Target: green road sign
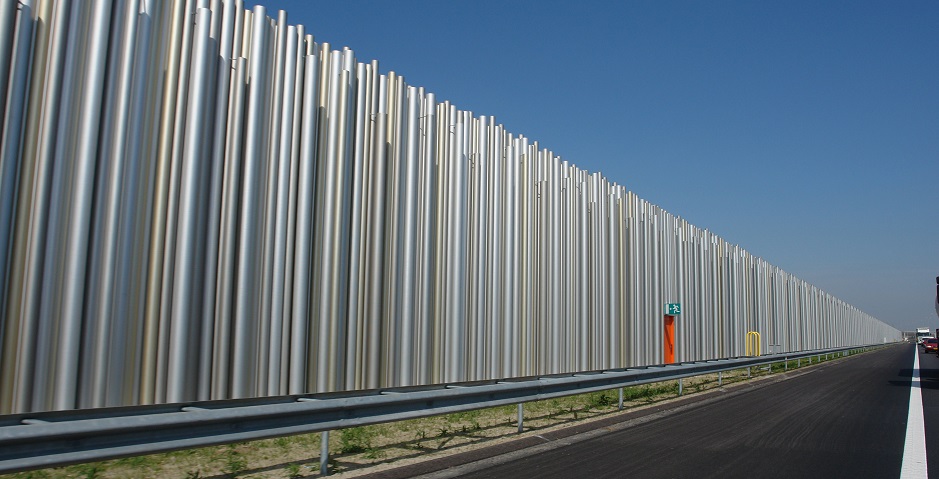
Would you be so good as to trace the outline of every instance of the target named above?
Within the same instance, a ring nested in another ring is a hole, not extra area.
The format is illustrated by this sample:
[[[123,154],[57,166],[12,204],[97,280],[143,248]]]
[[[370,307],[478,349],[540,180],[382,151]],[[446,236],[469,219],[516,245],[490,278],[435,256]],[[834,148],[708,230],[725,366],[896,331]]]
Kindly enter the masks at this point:
[[[681,303],[668,303],[664,306],[666,306],[666,315],[676,315],[681,314]]]

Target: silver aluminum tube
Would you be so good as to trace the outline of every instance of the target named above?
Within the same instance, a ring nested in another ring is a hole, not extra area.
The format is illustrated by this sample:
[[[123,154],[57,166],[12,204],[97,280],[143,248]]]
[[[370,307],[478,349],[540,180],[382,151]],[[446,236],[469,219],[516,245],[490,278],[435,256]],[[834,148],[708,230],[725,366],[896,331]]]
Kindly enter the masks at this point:
[[[174,268],[174,279],[168,372],[167,401],[176,402],[196,399],[193,395],[195,382],[191,372],[198,370],[192,366],[199,363],[195,348],[201,329],[196,319],[201,317],[201,303],[194,295],[198,288],[198,249],[202,244],[201,226],[199,222],[199,210],[207,205],[199,204],[199,192],[204,190],[207,186],[203,168],[205,139],[207,135],[205,119],[212,107],[208,99],[210,86],[214,81],[214,71],[206,66],[211,64],[210,38],[211,12],[207,9],[199,9],[196,13],[193,40],[193,66],[189,87],[185,141],[182,160],[179,200],[179,216],[177,234],[176,264]]]
[[[268,149],[263,168],[265,170],[263,175],[265,186],[262,196],[261,218],[262,230],[260,246],[260,286],[261,290],[259,310],[269,315],[273,308],[272,290],[274,277],[277,220],[278,216],[275,210],[278,199],[281,157],[280,150],[285,73],[284,68],[286,52],[286,12],[280,9],[274,29],[274,55],[268,59],[272,80],[270,108],[262,128],[266,132]],[[270,365],[274,355],[280,356],[280,338],[271,337],[275,329],[282,331],[282,315],[279,315],[276,327],[273,320],[258,321],[259,327],[258,348],[256,373],[257,377],[257,394],[265,394],[269,386],[268,376],[271,372]]]
[[[362,233],[365,228],[363,211],[365,190],[365,147],[367,131],[366,112],[369,106],[367,96],[369,85],[368,66],[362,63],[356,63],[356,78],[357,76],[352,158],[351,205],[349,243],[349,283],[346,344],[344,375],[344,383],[347,388],[361,388],[361,367],[359,367],[362,350],[363,315],[361,310],[363,282],[362,265],[365,261],[365,250],[362,246]]]
[[[433,280],[437,266],[434,245],[434,234],[436,223],[436,205],[435,200],[437,193],[435,178],[437,173],[436,138],[436,101],[434,93],[429,93],[424,96],[422,129],[423,133],[423,156],[421,165],[420,204],[420,218],[419,235],[420,247],[419,254],[420,272],[418,280],[418,346],[417,383],[426,384],[432,382],[431,365],[434,361],[432,336],[433,332],[433,301],[434,297]]]
[[[503,282],[503,325],[502,377],[511,377],[517,373],[516,360],[516,338],[514,324],[517,309],[515,302],[517,298],[518,282],[517,261],[519,249],[517,237],[517,220],[518,190],[517,186],[518,168],[518,159],[516,155],[516,145],[511,137],[507,139],[505,156],[506,166],[505,190],[507,190],[505,197],[505,216],[503,224],[505,234],[503,243],[505,250],[505,276]]]
[[[503,336],[498,327],[505,321],[502,309],[503,294],[502,285],[503,277],[501,273],[504,268],[503,256],[505,249],[503,241],[503,211],[504,197],[502,193],[502,188],[504,175],[503,170],[505,162],[501,129],[490,124],[492,132],[490,137],[492,139],[488,152],[491,163],[489,170],[491,187],[489,243],[492,247],[488,274],[489,298],[488,309],[484,314],[490,319],[491,323],[487,345],[489,349],[487,377],[498,377],[502,372],[501,368],[502,352],[501,343]]]
[[[295,27],[289,26],[286,35],[286,50],[284,74],[282,117],[281,137],[279,142],[276,201],[274,211],[276,215],[275,222],[273,260],[273,270],[270,318],[271,327],[270,342],[270,372],[267,383],[267,395],[275,395],[280,394],[281,344],[284,333],[284,319],[285,315],[284,292],[286,276],[287,221],[290,187],[290,173],[292,166],[293,140],[293,129],[291,125],[293,119],[296,75],[296,53],[299,41]]]
[[[314,267],[314,284],[318,284],[319,291],[314,291],[314,304],[318,304],[319,330],[319,349],[317,391],[329,391],[341,386],[344,376],[340,377],[337,365],[341,365],[344,359],[344,344],[338,340],[344,335],[348,271],[349,197],[351,174],[346,156],[349,152],[345,127],[349,113],[350,71],[343,69],[341,52],[333,51],[330,62],[331,72],[328,120],[328,149],[319,184],[323,188],[319,192],[323,207],[317,209],[327,215],[322,231],[314,245],[316,252],[319,256],[318,267]]]
[[[8,30],[14,37],[8,64],[5,69],[10,75],[10,81],[0,82],[0,94],[6,96],[5,108],[1,109],[3,116],[0,156],[0,311],[6,311],[5,303],[10,252],[10,243],[14,218],[16,192],[20,166],[22,139],[24,128],[24,113],[28,90],[30,69],[30,54],[33,42],[33,26],[32,11],[28,4],[21,4],[16,15],[15,32]],[[3,346],[3,324],[0,322],[0,354]],[[0,16],[0,27],[10,23]],[[0,48],[4,48],[5,41],[0,37]],[[5,56],[0,49],[0,60]]]
[[[178,246],[177,230],[179,226],[179,209],[181,178],[183,167],[183,151],[185,144],[186,121],[188,97],[190,90],[191,69],[203,67],[192,63],[192,48],[194,23],[186,20],[182,32],[179,86],[176,93],[176,109],[173,116],[173,131],[172,144],[169,150],[170,170],[168,189],[164,246],[162,282],[160,288],[159,323],[157,346],[157,367],[156,372],[157,382],[155,390],[157,401],[166,401],[167,389],[172,380],[168,378],[169,357],[171,353],[173,296],[176,250]],[[185,10],[186,18],[192,18],[198,4],[206,4],[206,0],[187,0]]]
[[[297,224],[294,293],[291,333],[290,381],[287,393],[294,394],[306,392],[310,386],[307,381],[308,329],[308,321],[310,309],[309,300],[311,288],[312,246],[315,183],[318,119],[317,94],[319,60],[316,54],[306,55],[304,64],[303,127],[299,162]]]
[[[146,258],[146,228],[149,209],[148,201],[150,197],[147,178],[152,176],[146,167],[145,142],[144,132],[149,119],[154,117],[154,108],[159,102],[146,94],[148,81],[155,78],[148,73],[153,72],[151,49],[159,49],[159,44],[152,39],[155,12],[152,0],[141,2],[137,23],[137,36],[135,46],[133,80],[131,87],[132,104],[126,148],[123,153],[128,160],[125,172],[125,184],[119,223],[119,244],[113,313],[118,318],[139,318],[144,295],[138,294],[143,282],[143,262]],[[142,325],[139,320],[121,321],[118,330],[111,338],[117,360],[112,361],[108,379],[106,405],[114,406],[137,401],[142,335]]]
[[[177,92],[179,81],[182,34],[185,15],[185,2],[176,2],[167,13],[170,17],[165,53],[166,59],[163,99],[160,109],[159,136],[156,140],[155,168],[153,182],[150,246],[147,270],[145,317],[140,390],[140,400],[142,404],[149,404],[158,401],[157,387],[158,387],[160,311],[162,293],[164,248],[166,239],[166,229],[165,224],[167,213],[173,139],[173,127],[176,109]]]
[[[466,145],[466,135],[464,129],[466,118],[461,114],[457,114],[455,129],[456,134],[451,155],[451,217],[450,238],[451,250],[448,257],[449,269],[449,306],[447,310],[448,331],[449,335],[447,348],[448,352],[448,371],[444,381],[460,381],[465,379],[465,344],[461,337],[466,333],[465,284],[466,254],[466,191],[467,159],[465,151]]]
[[[103,222],[107,208],[103,207],[107,193],[107,187],[94,188],[91,210],[92,214],[89,235],[89,247],[85,280],[89,291],[100,291],[101,263],[113,264],[112,257],[113,247],[106,255],[101,251],[102,237],[112,231],[103,231],[107,225]],[[101,137],[99,141],[103,145],[97,159],[94,183],[100,185],[107,185],[112,168],[109,147],[113,140],[115,110],[127,104],[123,99],[108,96],[104,98],[101,114]],[[100,336],[100,330],[104,329],[102,323],[110,323],[110,316],[106,318],[92,317],[83,322],[81,343],[91,345],[81,350],[80,384],[85,385],[94,382],[96,361],[89,354],[98,355],[97,350],[104,349],[95,343]],[[105,80],[104,91],[113,91],[119,81],[119,71],[124,69],[124,62],[120,55],[121,45],[124,35],[125,25],[121,20],[110,26],[109,36],[113,36],[115,40],[108,42],[108,51],[104,58],[116,58],[116,61],[107,62],[104,76]],[[94,393],[90,388],[84,387],[79,390],[78,407],[89,407]],[[98,311],[97,299],[99,295],[91,294],[85,301],[84,307],[92,311]],[[124,4],[118,4],[113,9],[114,18],[126,19]],[[103,334],[105,339],[109,336],[110,330]]]
[[[385,357],[395,359],[385,362],[382,372],[385,384],[394,385],[400,381],[400,369],[394,366],[400,356],[401,334],[400,322],[397,315],[400,310],[399,306],[401,298],[397,288],[399,284],[398,275],[400,268],[401,227],[400,203],[403,184],[401,180],[402,170],[403,143],[401,139],[406,120],[403,102],[405,98],[403,78],[389,73],[388,98],[388,130],[387,134],[388,144],[388,163],[385,212],[387,219],[386,243],[384,255],[385,261],[385,282],[383,290],[383,313],[381,330],[385,332],[382,348]]]
[[[55,157],[56,131],[58,124],[66,55],[67,27],[70,16],[68,3],[59,2],[55,6],[49,34],[48,58],[42,93],[42,101],[35,106],[40,109],[38,138],[32,172],[23,176],[32,191],[24,188],[24,197],[29,195],[29,201],[20,201],[25,205],[33,206],[20,215],[26,224],[22,229],[19,251],[26,250],[15,257],[24,257],[21,275],[16,275],[20,280],[13,282],[8,299],[7,318],[19,325],[18,348],[5,345],[1,359],[5,365],[17,364],[11,385],[9,372],[4,370],[0,403],[9,404],[13,407],[9,412],[26,411],[32,408],[31,396],[34,380],[41,383],[44,372],[35,368],[37,339],[40,322],[35,320],[39,315],[43,265],[53,172],[51,167]],[[7,336],[4,344],[9,344],[13,337]],[[6,395],[14,391],[12,402]]]
[[[212,389],[214,398],[229,397],[231,385],[231,370],[232,358],[231,345],[233,336],[234,278],[235,274],[236,238],[234,231],[237,225],[241,180],[241,158],[244,121],[247,63],[243,56],[233,61],[231,85],[230,121],[228,125],[229,136],[226,146],[222,207],[220,228],[227,233],[222,237],[219,245],[218,276],[214,333],[215,347],[213,358],[214,379]]]
[[[397,253],[401,256],[401,262],[398,266],[397,284],[400,288],[400,299],[397,316],[401,322],[400,363],[401,373],[400,384],[405,386],[414,384],[414,356],[416,301],[415,294],[416,274],[417,218],[417,197],[419,162],[419,116],[421,99],[416,88],[410,87],[407,91],[407,111],[406,115],[407,125],[405,144],[406,151],[402,159],[402,184],[401,199],[399,203],[399,214],[401,218],[401,227],[399,235],[401,242]]]
[[[220,4],[218,0],[214,0],[210,37],[216,41],[218,46],[216,61],[215,78],[209,81],[215,82],[213,126],[211,148],[211,162],[208,168],[208,185],[206,203],[206,232],[204,260],[204,278],[201,290],[200,320],[201,324],[198,367],[199,372],[197,397],[202,401],[213,397],[214,345],[216,341],[216,322],[217,291],[221,288],[218,282],[221,236],[223,231],[221,226],[227,134],[231,121],[229,110],[232,97],[231,90],[233,63],[231,54],[235,27],[235,11],[240,8],[235,2],[227,0]]]
[[[70,409],[76,406],[78,387],[78,372],[82,319],[81,315],[85,285],[86,255],[88,246],[94,171],[96,160],[101,98],[103,94],[105,66],[105,58],[111,2],[102,0],[91,6],[86,54],[82,80],[83,90],[75,132],[77,143],[74,151],[71,194],[68,203],[68,218],[65,248],[67,252],[64,265],[60,308],[57,313],[61,327],[61,334],[59,338],[54,403],[55,409]]]
[[[347,367],[346,340],[349,330],[349,297],[351,242],[352,225],[354,221],[352,214],[353,170],[354,122],[355,116],[354,109],[357,84],[355,76],[355,59],[352,51],[347,48],[342,51],[341,87],[340,92],[341,103],[340,118],[340,136],[338,140],[338,161],[341,173],[339,195],[338,226],[335,241],[338,247],[335,252],[337,287],[331,300],[336,305],[331,326],[331,335],[334,339],[331,357],[334,363],[333,373],[334,390],[347,390],[345,370]]]
[[[18,31],[22,33],[21,29],[15,27],[17,17],[22,15],[23,7],[26,7],[26,13],[30,10],[28,5],[12,2],[7,2],[0,6],[0,112],[6,111],[7,89],[10,72],[13,65],[11,61],[13,57],[17,38],[16,34]],[[0,119],[0,127],[6,128],[4,119]],[[30,15],[25,15],[24,18],[29,19]]]
[[[549,155],[549,205],[547,228],[549,232],[549,273],[548,295],[549,306],[547,310],[550,326],[550,350],[554,353],[549,355],[549,371],[562,371],[562,335],[561,331],[562,309],[562,303],[561,284],[562,280],[561,265],[561,242],[562,234],[565,229],[561,220],[561,199],[562,191],[561,164],[558,158]]]
[[[387,129],[388,115],[387,110],[388,76],[380,75],[378,85],[377,113],[374,119],[374,140],[376,147],[372,150],[370,184],[370,209],[374,215],[369,223],[367,276],[368,280],[365,304],[366,309],[365,322],[368,333],[365,364],[366,372],[365,388],[378,388],[381,381],[381,358],[380,349],[381,345],[382,301],[383,297],[382,284],[382,268],[384,264],[385,212],[387,157]]]
[[[299,43],[294,56],[295,68],[293,109],[294,113],[291,119],[292,129],[290,184],[287,219],[287,245],[285,263],[286,264],[284,286],[284,311],[283,326],[285,333],[281,339],[281,363],[280,394],[286,394],[289,386],[290,376],[291,337],[290,332],[293,322],[292,316],[294,273],[294,268],[296,253],[296,244],[293,240],[296,236],[296,225],[299,172],[300,168],[299,161],[300,155],[303,109],[304,60],[307,48],[305,42],[307,38],[302,25],[298,25],[296,35]],[[312,37],[308,40],[312,43]]]
[[[129,134],[132,83],[135,64],[134,60],[139,12],[134,8],[123,8],[123,34],[118,42],[113,42],[114,52],[119,55],[116,76],[110,88],[115,89],[117,94],[113,96],[113,108],[106,119],[104,137],[110,136],[110,142],[106,141],[100,160],[110,167],[99,169],[106,174],[106,189],[102,190],[100,210],[99,238],[95,242],[94,255],[97,280],[92,282],[93,294],[88,308],[96,312],[93,316],[98,321],[91,370],[90,406],[101,407],[105,405],[108,380],[109,357],[116,350],[111,331],[120,332],[124,325],[122,321],[112,321],[116,316],[114,309],[117,271],[118,229],[122,202],[121,197],[126,180],[125,166],[131,166],[132,175],[137,156],[125,157]],[[134,195],[132,189],[125,194]]]
[[[488,319],[487,292],[488,268],[492,265],[487,261],[490,252],[488,240],[489,210],[488,185],[489,154],[488,147],[489,137],[488,118],[482,115],[474,125],[477,137],[473,144],[475,149],[473,166],[474,192],[475,202],[473,223],[476,228],[474,238],[476,255],[473,262],[475,283],[473,287],[475,298],[475,302],[470,320],[475,323],[475,347],[473,352],[472,379],[481,379],[488,376],[486,348],[487,344],[487,330],[491,328],[491,323]]]
[[[81,55],[83,43],[82,26],[86,11],[81,4],[69,11],[67,50],[61,101],[54,145],[58,147],[51,154],[53,176],[48,221],[48,231],[44,244],[37,246],[44,249],[41,294],[37,307],[42,307],[38,311],[37,351],[49,351],[50,354],[36,354],[34,366],[36,373],[32,383],[30,410],[52,409],[55,402],[54,386],[57,345],[59,335],[58,314],[65,248],[60,247],[56,239],[63,237],[66,226],[66,215],[63,211],[73,163],[65,160],[65,151],[75,151],[74,133],[78,106],[78,93],[75,79],[80,76]]]
[[[331,323],[337,320],[334,299],[337,286],[336,267],[338,245],[335,244],[338,216],[340,189],[342,179],[337,147],[340,125],[339,103],[341,98],[341,52],[333,51],[329,54],[328,99],[325,105],[326,111],[327,135],[325,139],[326,156],[318,166],[317,183],[317,209],[322,215],[317,221],[317,227],[314,231],[314,248],[315,254],[313,270],[314,291],[312,292],[315,318],[317,318],[318,336],[316,374],[316,392],[329,391],[334,383],[330,380],[332,364],[329,360],[335,338],[331,337]]]
[[[260,216],[262,192],[259,188],[262,181],[263,161],[265,157],[264,136],[262,130],[262,122],[269,107],[267,59],[267,25],[264,7],[256,6],[254,10],[249,65],[249,86],[245,128],[244,165],[242,173],[241,206],[239,224],[239,241],[236,261],[237,267],[236,277],[233,345],[235,351],[232,370],[238,372],[232,375],[232,398],[248,397],[256,394],[257,385],[255,371],[258,360],[256,356],[258,349],[258,317],[260,304],[258,280],[261,272],[261,265],[257,256],[260,249],[260,235],[262,220]]]
[[[17,207],[22,211],[18,216],[28,214],[29,209],[23,209],[18,196],[28,201],[29,196],[20,191],[15,177],[25,174],[28,178],[32,165],[27,154],[21,154],[22,135],[28,135],[29,125],[24,122],[26,102],[31,97],[27,94],[30,57],[28,50],[33,47],[32,22],[29,6],[9,4],[0,7],[0,61],[4,62],[0,69],[0,143],[0,311],[0,403],[12,404],[18,353],[17,343],[21,330],[33,328],[12,320],[7,305],[15,303],[18,290],[15,279],[18,263],[17,259],[22,249],[22,239],[13,237],[16,222],[22,222],[15,214]],[[28,150],[32,142],[27,139],[22,150]],[[12,83],[8,81],[12,72]]]

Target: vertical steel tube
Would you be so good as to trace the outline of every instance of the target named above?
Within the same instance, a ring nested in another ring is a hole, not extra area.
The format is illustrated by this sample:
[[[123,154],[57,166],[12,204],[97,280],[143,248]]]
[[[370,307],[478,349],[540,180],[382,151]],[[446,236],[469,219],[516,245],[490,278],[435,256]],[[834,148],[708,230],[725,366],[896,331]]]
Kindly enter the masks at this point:
[[[221,12],[213,8],[212,23],[210,27],[210,38],[215,39],[218,47],[216,60],[215,78],[209,80],[215,84],[211,150],[211,160],[208,170],[208,180],[206,212],[206,227],[204,280],[201,290],[200,319],[199,372],[197,397],[202,401],[213,397],[214,360],[217,322],[215,316],[218,297],[217,292],[222,288],[218,279],[222,237],[228,232],[222,229],[223,190],[225,177],[227,133],[231,123],[229,112],[232,97],[231,88],[233,74],[232,47],[238,6],[235,1],[226,0],[219,5]]]
[[[134,165],[138,156],[126,157],[125,153],[130,134],[131,103],[135,62],[137,28],[139,13],[136,8],[125,8],[123,14],[123,30],[115,51],[118,55],[117,77],[110,86],[117,91],[113,98],[113,107],[105,124],[104,136],[110,135],[110,142],[106,142],[99,161],[110,166],[101,170],[107,171],[106,184],[99,207],[101,211],[100,232],[93,256],[98,270],[98,280],[92,283],[92,297],[96,297],[96,302],[90,302],[89,309],[96,312],[91,316],[97,319],[98,325],[93,349],[90,406],[99,407],[105,406],[108,380],[109,357],[114,350],[111,331],[123,329],[125,316],[120,316],[114,311],[118,261],[118,230],[123,194],[130,196],[135,193],[128,183],[126,170],[135,173]],[[123,364],[119,356],[114,367]]]
[[[371,200],[370,209],[374,215],[370,225],[368,244],[369,256],[367,278],[368,276],[365,325],[368,331],[367,350],[365,363],[366,373],[366,388],[378,388],[381,381],[381,339],[384,333],[381,328],[383,299],[382,293],[385,233],[385,198],[387,163],[387,126],[388,116],[387,112],[388,78],[383,75],[379,77],[378,94],[378,111],[375,118],[374,137],[375,146],[373,150],[370,196]]]
[[[360,388],[362,343],[361,338],[363,331],[362,323],[363,275],[362,275],[365,250],[362,246],[362,241],[366,215],[364,210],[366,189],[365,182],[365,144],[367,132],[367,126],[365,122],[366,111],[369,107],[367,99],[369,85],[366,65],[359,62],[356,66],[355,108],[354,127],[350,129],[353,143],[351,160],[352,165],[350,227],[349,240],[349,280],[346,346],[345,353],[344,383],[346,388]]]
[[[275,326],[269,315],[272,310],[272,292],[275,261],[275,242],[277,214],[276,208],[280,186],[279,182],[280,148],[285,74],[283,70],[286,54],[286,12],[280,9],[276,23],[273,27],[273,55],[267,59],[269,72],[272,79],[269,109],[265,111],[265,120],[260,126],[267,142],[265,146],[267,150],[263,156],[262,179],[264,186],[261,194],[259,219],[261,227],[259,247],[259,264],[260,298],[258,306],[258,326],[259,330],[256,374],[257,394],[264,394],[269,388],[268,376],[272,373],[270,361],[275,354],[279,355],[280,337],[273,337]],[[278,321],[276,327],[278,333],[282,332],[282,324]]]
[[[65,248],[67,252],[63,266],[61,300],[57,314],[61,326],[56,367],[54,405],[55,409],[70,409],[76,406],[78,387],[78,374],[85,276],[93,186],[94,171],[96,160],[101,97],[103,93],[106,45],[108,40],[108,23],[111,7],[111,1],[96,2],[90,7],[89,32],[82,82],[83,88],[76,126],[76,149],[68,154],[73,155],[72,189],[68,204],[68,210]]]
[[[438,206],[435,201],[437,191],[436,120],[436,96],[429,92],[424,98],[424,120],[422,124],[423,138],[423,159],[421,167],[420,206],[421,214],[419,231],[421,248],[419,254],[420,271],[417,294],[419,301],[418,308],[419,322],[417,380],[422,384],[431,383],[431,365],[434,359],[432,346],[433,312],[434,297],[433,280],[436,269],[437,252],[435,248],[434,233],[436,229],[436,210]]]
[[[297,224],[294,293],[294,301],[292,315],[291,339],[290,381],[288,392],[294,394],[306,392],[310,386],[307,382],[307,356],[310,345],[308,341],[308,331],[310,306],[309,302],[311,287],[312,249],[315,182],[318,121],[317,94],[319,77],[318,72],[319,62],[316,54],[305,56],[304,70],[303,125],[299,162]]]
[[[33,41],[33,28],[32,9],[26,4],[21,4],[16,15],[16,25],[11,57],[9,61],[10,82],[0,81],[0,87],[7,86],[0,93],[6,96],[5,109],[0,109],[3,114],[2,135],[0,139],[0,194],[0,311],[6,310],[8,268],[12,235],[13,215],[16,208],[17,184],[21,160],[21,148],[24,129],[25,112],[31,63],[30,59]],[[3,324],[0,322],[0,349],[3,344]],[[5,20],[0,16],[0,27],[4,26]],[[0,48],[4,47],[4,40],[0,37]],[[3,60],[3,53],[0,49],[0,60]]]
[[[271,309],[268,316],[271,324],[270,345],[270,372],[268,376],[267,395],[277,395],[280,391],[280,371],[282,367],[280,349],[284,331],[283,324],[285,309],[284,296],[286,269],[287,229],[290,186],[290,173],[292,165],[293,143],[293,129],[291,124],[294,113],[296,70],[296,53],[298,42],[296,27],[289,26],[286,35],[287,39],[285,60],[281,133],[278,156],[278,174],[275,214],[275,223]]]
[[[236,276],[232,370],[239,373],[232,375],[232,397],[239,398],[254,395],[257,388],[256,374],[258,342],[258,330],[260,300],[258,279],[262,270],[258,254],[260,244],[262,192],[259,187],[263,180],[263,163],[266,152],[261,122],[269,108],[269,80],[267,68],[267,34],[268,28],[264,7],[256,6],[254,10],[251,38],[248,92],[242,184],[242,200],[239,222],[239,240],[236,263],[237,267]]]
[[[20,3],[14,2],[5,2],[0,8],[0,112],[6,111],[7,90],[10,73],[13,62],[11,61],[13,57],[15,49],[14,45],[17,39],[16,33],[19,29],[15,27],[18,14],[22,9],[21,7],[26,7],[28,12],[29,7]],[[6,127],[5,120],[0,119],[3,123],[0,125],[5,131]]]
[[[22,272],[11,286],[6,313],[11,323],[19,326],[19,336],[9,335],[5,337],[1,360],[7,365],[16,365],[14,377],[5,372],[2,376],[0,403],[12,405],[12,411],[4,411],[0,406],[0,412],[26,411],[32,408],[33,388],[34,383],[44,383],[46,368],[36,369],[38,343],[37,338],[40,325],[45,323],[37,320],[41,303],[46,240],[53,179],[53,164],[61,104],[65,70],[69,18],[69,4],[60,2],[55,5],[50,26],[46,73],[41,91],[42,102],[38,102],[38,136],[32,174],[24,174],[24,185],[29,185],[29,200],[30,206],[21,238],[23,263]],[[14,392],[12,400],[8,400],[9,392]],[[11,345],[11,341],[17,341],[17,348]]]
[[[417,232],[417,197],[419,162],[419,108],[421,100],[415,87],[408,87],[407,92],[407,110],[406,114],[407,124],[405,154],[402,158],[402,181],[401,199],[399,205],[399,214],[401,218],[401,243],[398,253],[402,258],[398,268],[398,283],[400,287],[400,297],[398,317],[401,323],[400,369],[401,373],[400,385],[408,386],[414,383],[415,351],[414,351],[416,304],[416,254]]]
[[[229,135],[226,147],[222,211],[220,221],[220,229],[225,232],[219,245],[218,284],[216,292],[215,337],[213,397],[229,397],[231,388],[232,342],[233,335],[234,279],[236,268],[236,237],[241,180],[241,169],[243,149],[242,134],[244,123],[247,64],[245,57],[234,60],[231,84],[232,95],[230,108],[231,120],[228,126]]]
[[[207,206],[199,203],[199,193],[208,186],[201,163],[205,161],[203,146],[207,132],[205,118],[213,107],[209,100],[210,81],[214,79],[214,70],[207,67],[212,64],[213,56],[209,46],[210,38],[211,12],[207,9],[200,9],[196,12],[192,59],[194,67],[190,73],[186,128],[180,183],[176,260],[174,271],[174,280],[168,366],[167,402],[178,402],[195,399],[195,382],[189,383],[193,364],[199,364],[195,351],[201,329],[197,320],[201,315],[202,299],[193,295],[199,290],[199,250],[204,241],[201,226],[198,222],[200,209]]]

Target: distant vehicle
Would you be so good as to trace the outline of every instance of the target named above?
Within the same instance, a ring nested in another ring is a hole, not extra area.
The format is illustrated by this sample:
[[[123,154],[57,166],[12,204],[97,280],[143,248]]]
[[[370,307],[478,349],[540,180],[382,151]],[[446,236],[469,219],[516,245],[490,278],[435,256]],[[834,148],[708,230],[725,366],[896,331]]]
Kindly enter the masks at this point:
[[[934,353],[939,352],[939,339],[935,338],[925,338],[922,344],[924,353],[928,353],[932,352]]]
[[[932,333],[929,327],[924,327],[922,328],[917,328],[915,338],[917,344],[922,344],[924,338],[932,337]]]

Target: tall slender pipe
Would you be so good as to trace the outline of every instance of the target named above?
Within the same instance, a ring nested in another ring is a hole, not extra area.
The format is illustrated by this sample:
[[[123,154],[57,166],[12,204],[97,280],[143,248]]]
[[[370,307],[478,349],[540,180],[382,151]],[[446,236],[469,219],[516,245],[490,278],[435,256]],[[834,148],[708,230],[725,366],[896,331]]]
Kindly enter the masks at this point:
[[[270,372],[267,385],[267,394],[274,395],[280,392],[281,344],[284,333],[283,323],[285,308],[284,298],[285,288],[288,210],[290,187],[290,173],[292,165],[293,137],[292,121],[294,113],[294,107],[296,72],[296,54],[298,43],[296,28],[290,25],[286,33],[286,50],[284,75],[281,137],[279,143],[277,181],[278,186],[275,209],[276,214],[273,259],[274,257],[270,317],[271,328],[270,341]]]
[[[177,402],[193,399],[194,385],[187,381],[191,376],[188,372],[198,361],[194,348],[201,329],[196,319],[200,317],[202,299],[193,295],[198,290],[197,275],[199,250],[203,239],[198,222],[199,210],[207,205],[197,203],[199,192],[205,189],[207,183],[201,163],[205,161],[202,145],[207,132],[204,119],[210,111],[209,92],[210,80],[214,80],[214,71],[206,66],[211,65],[212,53],[209,45],[210,39],[211,12],[207,9],[199,9],[196,13],[196,23],[193,38],[193,64],[198,67],[191,69],[190,92],[188,98],[187,128],[183,153],[180,192],[176,263],[174,270],[174,280],[167,394],[167,402]]]
[[[112,2],[105,0],[93,3],[90,17],[88,46],[83,81],[83,91],[76,131],[77,146],[74,157],[73,188],[69,203],[66,249],[68,253],[65,259],[61,308],[58,312],[61,327],[54,408],[59,409],[75,408],[77,398],[78,361],[80,344],[85,276],[94,170],[96,159],[101,97],[103,92],[106,44],[108,40],[108,23]]]
[[[308,332],[310,305],[309,301],[311,286],[310,280],[312,263],[312,243],[315,185],[318,117],[316,92],[319,78],[318,71],[319,63],[317,54],[305,56],[304,70],[303,125],[299,162],[297,222],[294,291],[295,300],[293,304],[291,335],[290,383],[287,393],[296,394],[308,391],[307,372]]]
[[[9,63],[10,83],[0,82],[0,87],[9,86],[0,92],[7,97],[3,117],[0,157],[0,311],[5,311],[8,270],[16,196],[17,182],[21,161],[21,149],[25,127],[25,111],[31,66],[30,55],[33,43],[33,27],[32,10],[28,5],[22,4],[16,16],[15,40],[12,45],[12,55]],[[0,348],[3,344],[2,329],[0,328]]]
[[[269,104],[269,83],[266,52],[268,27],[264,7],[256,6],[254,10],[251,37],[250,57],[244,148],[244,165],[242,173],[242,199],[239,223],[239,243],[237,247],[233,350],[233,370],[239,373],[232,375],[232,396],[236,398],[247,397],[255,394],[257,384],[255,378],[257,343],[257,330],[259,310],[259,283],[260,265],[257,256],[260,240],[261,183],[265,153],[261,121]]]

